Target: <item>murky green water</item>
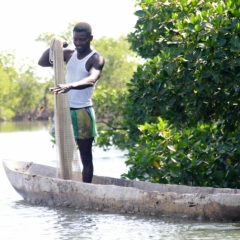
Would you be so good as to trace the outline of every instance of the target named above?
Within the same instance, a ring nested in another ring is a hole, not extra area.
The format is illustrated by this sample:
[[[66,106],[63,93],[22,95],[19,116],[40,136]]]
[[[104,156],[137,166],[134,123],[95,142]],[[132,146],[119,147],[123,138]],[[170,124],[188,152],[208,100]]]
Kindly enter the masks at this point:
[[[139,216],[128,214],[115,214],[103,212],[97,212],[80,209],[61,207],[53,207],[30,204],[24,201],[15,191],[9,183],[1,163],[0,166],[0,178],[1,182],[0,195],[0,240],[30,239],[59,240],[57,239],[75,240],[79,239],[94,240],[102,239],[117,240],[127,239],[131,240],[154,239],[216,239],[240,239],[240,223],[193,221],[183,219],[163,218],[159,218],[151,216]],[[52,146],[48,132],[48,123],[0,123],[0,160],[5,159],[14,159],[26,161],[30,161],[47,165],[55,166],[55,150]],[[124,153],[114,149],[108,152],[105,152],[98,148],[94,148],[94,157],[95,175],[118,177],[127,170],[124,162]]]

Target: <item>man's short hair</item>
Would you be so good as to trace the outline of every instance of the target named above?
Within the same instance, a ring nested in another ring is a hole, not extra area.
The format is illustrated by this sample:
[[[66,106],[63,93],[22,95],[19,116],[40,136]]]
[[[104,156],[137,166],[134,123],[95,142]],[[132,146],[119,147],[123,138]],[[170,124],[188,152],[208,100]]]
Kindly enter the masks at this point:
[[[76,24],[73,29],[73,32],[85,32],[91,36],[92,34],[92,30],[91,25],[85,22],[80,22]]]

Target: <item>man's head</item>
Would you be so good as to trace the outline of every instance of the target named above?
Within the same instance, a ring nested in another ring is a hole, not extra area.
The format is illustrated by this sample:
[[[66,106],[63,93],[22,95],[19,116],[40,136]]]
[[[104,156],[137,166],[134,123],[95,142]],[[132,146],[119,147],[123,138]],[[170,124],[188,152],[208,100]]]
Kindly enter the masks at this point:
[[[76,24],[73,29],[73,32],[84,32],[88,34],[88,36],[91,36],[92,34],[92,30],[91,25],[85,22],[80,22]]]
[[[76,50],[80,53],[85,52],[83,51],[88,51],[90,48],[90,42],[91,42],[93,38],[92,34],[92,30],[91,25],[85,22],[81,22],[77,24],[76,24],[74,28],[73,29],[73,42],[76,47]]]

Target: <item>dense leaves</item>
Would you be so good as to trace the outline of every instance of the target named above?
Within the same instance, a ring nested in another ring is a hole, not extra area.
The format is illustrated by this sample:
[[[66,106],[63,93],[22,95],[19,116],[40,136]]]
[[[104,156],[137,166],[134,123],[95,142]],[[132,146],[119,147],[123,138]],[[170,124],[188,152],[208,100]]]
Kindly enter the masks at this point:
[[[238,15],[235,11],[238,7],[233,1],[226,1],[226,5],[223,1],[183,1],[138,1],[142,9],[136,12],[139,17],[136,27],[136,31],[130,34],[129,39],[132,43],[132,48],[142,56],[150,60],[136,72],[131,82],[132,89],[130,97],[147,111],[142,116],[142,123],[151,117],[161,116],[175,123],[186,124],[195,124],[198,120],[209,121],[215,119],[222,118],[226,119],[226,126],[234,129],[238,123],[239,107],[239,87],[240,77],[239,73],[240,67],[240,59],[239,55],[240,45],[240,21]]]
[[[201,186],[226,187],[235,188],[240,186],[240,181],[239,177],[240,171],[240,164],[239,160],[240,154],[240,132],[230,133],[223,133],[225,122],[221,120],[211,124],[204,124],[199,122],[195,128],[184,129],[180,130],[158,117],[158,122],[154,124],[150,124],[146,123],[140,126],[141,136],[133,148],[131,148],[128,155],[129,160],[125,163],[131,167],[127,174],[123,174],[122,177],[160,183],[168,183]]]
[[[138,0],[138,9],[135,13],[138,17],[135,29],[128,37],[132,47],[139,55],[147,60],[145,64],[138,67],[129,84],[129,93],[124,114],[125,124],[129,127],[128,144],[132,139],[126,164],[130,166],[130,171],[122,176],[134,179],[156,182],[223,187],[240,187],[239,178],[240,169],[239,162],[239,106],[240,60],[239,56],[240,46],[240,20],[239,1],[230,0],[222,1],[170,0],[166,1],[154,0]]]

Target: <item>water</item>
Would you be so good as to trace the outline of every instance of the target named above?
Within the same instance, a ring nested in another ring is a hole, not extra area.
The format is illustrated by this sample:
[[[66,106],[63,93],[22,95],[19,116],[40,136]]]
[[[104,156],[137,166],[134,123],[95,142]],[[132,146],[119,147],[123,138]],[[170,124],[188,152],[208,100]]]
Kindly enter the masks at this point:
[[[53,207],[30,204],[22,200],[21,196],[17,194],[10,184],[3,169],[2,164],[0,164],[0,178],[1,182],[0,195],[0,240],[30,239],[61,240],[75,240],[79,239],[88,240],[114,240],[171,239],[179,239],[183,240],[196,239],[240,239],[240,223],[193,221],[184,219],[162,218],[151,216],[141,216],[129,214],[116,214],[62,207]],[[13,159],[25,161],[31,161],[52,166],[56,166],[55,157],[55,150],[52,146],[48,132],[48,123],[0,123],[0,160],[5,159]],[[112,149],[107,153],[98,148],[94,148],[94,160],[95,174],[104,176],[117,177],[128,170],[124,163],[124,152]]]

